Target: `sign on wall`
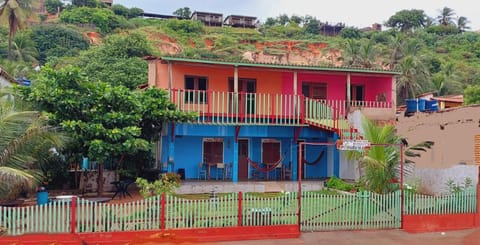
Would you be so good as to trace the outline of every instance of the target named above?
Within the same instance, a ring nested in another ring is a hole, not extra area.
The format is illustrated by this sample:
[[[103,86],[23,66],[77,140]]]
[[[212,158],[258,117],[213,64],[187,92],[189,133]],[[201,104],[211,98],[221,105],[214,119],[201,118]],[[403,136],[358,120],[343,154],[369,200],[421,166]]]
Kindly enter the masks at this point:
[[[364,148],[369,147],[370,147],[370,142],[367,140],[353,140],[345,139],[343,140],[337,140],[337,149],[340,150],[364,150]]]

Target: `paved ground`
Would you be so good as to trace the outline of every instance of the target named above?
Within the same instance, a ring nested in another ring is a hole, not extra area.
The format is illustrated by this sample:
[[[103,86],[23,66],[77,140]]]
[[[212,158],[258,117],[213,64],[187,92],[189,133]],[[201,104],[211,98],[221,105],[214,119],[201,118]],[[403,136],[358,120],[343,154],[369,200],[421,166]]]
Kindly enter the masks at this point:
[[[227,245],[279,245],[302,244],[308,245],[313,244],[356,245],[402,245],[406,244],[411,245],[474,245],[480,245],[480,229],[471,229],[469,230],[428,233],[409,233],[399,230],[365,231],[354,231],[316,232],[302,233],[301,237],[297,239],[267,240],[243,241],[210,243],[208,244]]]

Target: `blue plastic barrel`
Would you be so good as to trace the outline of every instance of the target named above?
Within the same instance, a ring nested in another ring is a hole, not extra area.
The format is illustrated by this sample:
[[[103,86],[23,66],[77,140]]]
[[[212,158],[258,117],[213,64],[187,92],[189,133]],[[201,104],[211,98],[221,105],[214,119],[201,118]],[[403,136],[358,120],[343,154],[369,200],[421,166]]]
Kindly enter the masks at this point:
[[[438,101],[436,100],[427,100],[425,104],[425,110],[428,111],[438,111],[439,106],[438,105]]]
[[[416,112],[417,110],[417,99],[406,99],[406,112],[408,113],[412,112]]]
[[[48,191],[44,190],[42,191],[38,191],[37,194],[37,205],[43,205],[48,203]]]
[[[422,112],[425,111],[425,106],[426,102],[425,104],[426,100],[424,99],[418,99],[418,111]]]
[[[87,157],[83,157],[82,160],[82,170],[88,170],[89,168],[89,161]]]

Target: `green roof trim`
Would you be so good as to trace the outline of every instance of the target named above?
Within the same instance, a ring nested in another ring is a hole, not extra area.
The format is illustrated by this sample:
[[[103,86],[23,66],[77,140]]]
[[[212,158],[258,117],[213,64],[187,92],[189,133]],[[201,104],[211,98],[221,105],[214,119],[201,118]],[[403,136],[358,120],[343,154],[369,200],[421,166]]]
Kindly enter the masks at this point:
[[[191,58],[179,57],[162,56],[161,59],[165,61],[177,61],[182,62],[201,63],[206,64],[227,65],[243,67],[258,67],[269,68],[286,69],[299,70],[322,71],[352,72],[369,73],[380,74],[397,75],[402,74],[398,71],[393,70],[373,69],[355,67],[335,66],[325,66],[303,65],[283,64],[267,63],[263,63],[243,61],[212,60],[204,59],[195,59]]]

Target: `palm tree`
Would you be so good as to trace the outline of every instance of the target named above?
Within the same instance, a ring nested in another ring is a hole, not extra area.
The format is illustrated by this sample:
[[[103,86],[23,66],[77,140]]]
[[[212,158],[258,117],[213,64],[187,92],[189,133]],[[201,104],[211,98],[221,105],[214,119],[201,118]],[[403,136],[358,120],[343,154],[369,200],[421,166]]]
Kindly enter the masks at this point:
[[[0,132],[0,173],[0,199],[7,199],[13,197],[18,193],[20,189],[29,188],[33,187],[41,181],[43,176],[40,168],[51,156],[48,150],[54,147],[58,149],[63,145],[65,138],[51,127],[47,125],[47,118],[37,111],[25,110],[18,110],[20,103],[14,99],[13,93],[5,88],[0,90]]]
[[[13,37],[14,37],[18,29],[21,29],[25,27],[27,16],[25,12],[29,10],[30,4],[30,0],[4,0],[0,5],[0,23],[8,23],[9,29],[8,50],[9,56],[9,60],[13,59],[11,53]]]
[[[457,27],[460,32],[464,32],[468,29],[470,29],[470,27],[466,25],[470,22],[466,17],[462,16],[460,16],[457,20]]]
[[[441,10],[440,11],[440,15],[436,17],[439,23],[440,24],[446,26],[450,24],[453,24],[453,17],[455,14],[454,10],[450,8],[446,7],[445,7]]]
[[[397,67],[401,74],[397,80],[397,86],[401,99],[406,99],[411,97],[409,96],[414,96],[421,90],[422,86],[421,87],[422,82],[427,81],[430,75],[428,69],[424,64],[425,64],[420,58],[416,56],[408,55],[401,60]]]
[[[361,49],[360,41],[353,39],[347,39],[343,45],[343,49],[342,56],[341,58],[346,66],[357,66],[359,62],[360,56],[360,47]]]
[[[361,44],[359,52],[359,65],[364,68],[372,68],[375,66],[375,62],[377,59],[378,54],[380,53],[372,40],[367,40],[369,41],[363,41]]]
[[[400,155],[400,143],[408,147],[408,142],[396,135],[396,128],[392,125],[377,126],[373,121],[363,118],[362,128],[364,135],[364,139],[368,140],[371,144],[377,144],[370,147],[366,153],[358,151],[349,151],[346,156],[350,159],[354,159],[358,161],[361,176],[360,180],[368,190],[380,193],[386,193],[398,190],[398,186],[394,183],[400,178],[400,166],[401,162]],[[424,152],[431,148],[435,143],[431,141],[425,141],[405,149],[404,169],[404,175],[408,175],[412,173],[414,168],[414,162],[411,158],[416,157],[420,157],[420,151]],[[377,145],[382,143],[382,146]]]
[[[12,55],[14,59],[14,60],[18,61],[27,62],[37,62],[38,52],[36,48],[35,47],[35,43],[29,38],[27,34],[23,33],[19,33],[19,34],[15,36],[14,41],[12,45],[13,46]]]

